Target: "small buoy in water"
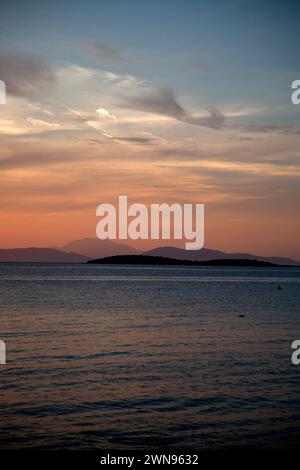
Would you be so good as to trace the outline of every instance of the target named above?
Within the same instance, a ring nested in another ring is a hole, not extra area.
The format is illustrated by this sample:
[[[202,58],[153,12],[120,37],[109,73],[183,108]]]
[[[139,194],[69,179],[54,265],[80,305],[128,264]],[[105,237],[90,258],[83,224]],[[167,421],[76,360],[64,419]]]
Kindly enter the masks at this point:
[[[240,314],[239,317],[241,317],[241,318],[245,316],[242,314]]]
[[[279,290],[282,290],[282,288],[279,284],[277,289]]]

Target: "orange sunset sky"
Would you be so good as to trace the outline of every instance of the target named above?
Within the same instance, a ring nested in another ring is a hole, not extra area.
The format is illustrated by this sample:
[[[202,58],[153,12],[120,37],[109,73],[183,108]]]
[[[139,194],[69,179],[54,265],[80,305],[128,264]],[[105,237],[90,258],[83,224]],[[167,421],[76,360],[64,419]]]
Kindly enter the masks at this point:
[[[0,248],[36,246],[61,246],[74,239],[95,236],[97,206],[103,202],[116,203],[120,194],[128,195],[129,203],[205,203],[205,247],[228,251],[241,251],[264,255],[289,256],[300,260],[299,199],[299,169],[300,108],[291,103],[291,82],[300,77],[296,55],[292,55],[295,37],[288,30],[291,19],[285,18],[286,31],[280,45],[277,36],[280,15],[265,19],[265,25],[256,22],[258,30],[254,39],[250,29],[252,11],[245,12],[235,1],[224,11],[210,10],[209,2],[201,12],[196,4],[193,14],[178,7],[178,18],[171,16],[163,6],[156,18],[158,4],[139,6],[133,2],[128,11],[113,12],[109,6],[98,8],[96,2],[93,10],[68,12],[64,2],[54,2],[46,12],[41,2],[32,1],[20,11],[12,27],[13,13],[6,5],[1,20],[0,78],[7,83],[6,105],[0,105]],[[155,18],[155,29],[143,23],[148,16]],[[213,21],[214,31],[209,28],[209,20]]]

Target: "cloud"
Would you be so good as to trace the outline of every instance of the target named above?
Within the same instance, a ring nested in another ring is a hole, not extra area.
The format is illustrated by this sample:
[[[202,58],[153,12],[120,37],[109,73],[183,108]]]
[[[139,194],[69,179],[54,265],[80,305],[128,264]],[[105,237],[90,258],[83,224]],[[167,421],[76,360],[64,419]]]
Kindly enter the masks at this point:
[[[54,116],[54,113],[51,111],[40,106],[40,104],[36,103],[30,103],[30,101],[27,105],[29,109],[32,109],[33,111],[40,112],[40,113],[45,114],[49,116]]]
[[[158,152],[157,153],[157,157],[160,158],[170,157],[172,160],[177,159],[181,160],[183,157],[186,158],[192,159],[201,157],[202,153],[199,149],[199,147],[187,147],[189,146],[181,147],[171,146],[168,148],[160,148]]]
[[[7,89],[7,93],[13,96],[18,97],[25,98],[29,100],[34,100],[49,95],[53,89],[56,79],[54,70],[47,64],[38,58],[39,57],[11,54],[0,50],[0,78],[5,81]]]
[[[139,95],[132,96],[124,98],[121,104],[121,106],[126,108],[144,112],[158,114],[170,117],[182,122],[195,125],[208,127],[215,129],[220,129],[223,125],[225,121],[225,117],[220,111],[213,107],[209,108],[205,108],[209,115],[205,116],[193,115],[183,108],[178,102],[172,90],[168,88],[163,88],[161,87],[149,92]]]
[[[138,137],[132,137],[120,136],[116,136],[112,139],[115,140],[127,143],[138,144],[151,144],[157,140],[156,138]]]
[[[221,129],[223,126],[225,122],[225,117],[222,112],[217,109],[213,107],[206,108],[206,109],[208,113],[208,116],[199,116],[187,115],[183,121],[192,124],[207,127],[215,129]]]
[[[23,142],[10,143],[1,147],[0,152],[0,171],[5,170],[20,169],[24,172],[29,169],[32,170],[37,170],[44,167],[50,176],[50,168],[54,167],[58,167],[60,172],[63,167],[62,177],[67,175],[71,170],[82,175],[82,170],[75,166],[82,164],[84,169],[90,164],[92,169],[96,169],[97,163],[99,163],[99,153],[91,151],[86,154],[87,146],[86,142],[74,141],[65,142],[65,141],[53,143],[49,140],[46,146],[42,140],[35,139],[27,142],[25,146]]]
[[[32,126],[40,128],[53,128],[55,129],[60,128],[60,124],[46,121],[45,120],[37,119],[36,119],[32,117],[28,117],[27,120]]]
[[[173,91],[167,88],[157,88],[157,89],[149,93],[128,97],[122,104],[122,106],[132,109],[144,112],[166,115],[178,119],[183,119],[185,115],[185,111],[177,102],[174,95]]]
[[[95,42],[90,42],[87,44],[87,48],[91,56],[94,57],[99,65],[103,65],[105,63],[120,63],[126,61],[121,55],[117,49],[112,48],[108,46],[102,42],[97,41]]]
[[[67,118],[71,118],[72,121],[84,124],[98,120],[98,116],[96,113],[80,111],[74,109],[70,109],[66,108],[65,115]]]
[[[116,116],[112,114],[107,110],[104,108],[97,108],[96,111],[99,117],[103,119],[107,119],[116,120]]]
[[[256,133],[277,133],[285,135],[299,135],[300,133],[300,127],[298,127],[291,125],[250,125],[252,126],[245,127],[243,130],[247,132]]]
[[[111,140],[113,141],[122,142],[130,144],[145,145],[151,145],[155,142],[160,140],[158,138],[151,135],[141,136],[113,136],[106,132],[102,133],[106,138]]]

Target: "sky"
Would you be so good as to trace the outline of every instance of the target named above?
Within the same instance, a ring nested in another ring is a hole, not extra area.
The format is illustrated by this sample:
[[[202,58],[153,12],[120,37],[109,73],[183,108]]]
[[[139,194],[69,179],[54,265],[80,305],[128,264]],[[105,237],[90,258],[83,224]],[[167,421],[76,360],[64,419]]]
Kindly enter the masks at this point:
[[[299,41],[300,37],[300,2],[235,0],[143,1],[32,1],[4,0],[1,4],[0,33],[0,79],[7,83],[7,102],[0,106],[0,247],[61,246],[74,239],[95,236],[97,206],[104,202],[116,203],[120,194],[128,194],[129,202],[149,203],[205,203],[205,246],[226,251],[245,251],[262,255],[289,256],[300,260],[299,199],[299,169],[300,107],[291,103],[291,83],[300,78]]]

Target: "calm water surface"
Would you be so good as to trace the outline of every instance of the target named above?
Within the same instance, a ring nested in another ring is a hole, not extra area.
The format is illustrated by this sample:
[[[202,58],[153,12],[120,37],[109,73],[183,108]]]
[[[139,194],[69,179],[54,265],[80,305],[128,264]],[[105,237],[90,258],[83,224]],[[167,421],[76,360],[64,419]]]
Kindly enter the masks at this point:
[[[164,446],[210,449],[233,447],[287,448],[300,446],[300,368],[291,364],[291,342],[300,338],[300,268],[223,268],[66,265],[18,265],[0,264],[0,338],[7,343],[7,365],[0,365],[0,448],[79,449],[148,449]]]

